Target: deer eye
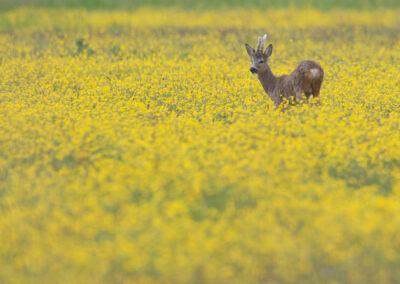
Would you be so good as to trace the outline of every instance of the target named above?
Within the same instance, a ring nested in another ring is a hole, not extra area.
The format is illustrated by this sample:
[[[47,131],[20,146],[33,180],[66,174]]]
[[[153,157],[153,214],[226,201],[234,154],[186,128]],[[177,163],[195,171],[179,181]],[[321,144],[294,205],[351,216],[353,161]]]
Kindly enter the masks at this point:
[[[262,59],[259,63],[261,64],[265,62],[263,61]]]

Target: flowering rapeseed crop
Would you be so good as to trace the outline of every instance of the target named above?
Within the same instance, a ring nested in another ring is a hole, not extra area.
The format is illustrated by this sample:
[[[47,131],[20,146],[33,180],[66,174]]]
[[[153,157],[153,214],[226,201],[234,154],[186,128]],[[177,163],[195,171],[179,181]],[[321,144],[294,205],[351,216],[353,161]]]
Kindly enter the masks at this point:
[[[0,282],[39,283],[127,283],[391,283],[400,277],[400,70],[399,11],[358,12],[342,11],[327,12],[283,10],[272,11],[234,10],[223,12],[186,12],[175,10],[139,10],[135,13],[64,10],[21,9],[2,13],[0,19],[0,236]],[[256,79],[248,70],[251,65],[243,44],[266,32],[275,48],[269,64],[276,74],[289,73],[303,59],[314,59],[325,68],[325,79],[321,93],[322,107],[292,106],[276,112]]]

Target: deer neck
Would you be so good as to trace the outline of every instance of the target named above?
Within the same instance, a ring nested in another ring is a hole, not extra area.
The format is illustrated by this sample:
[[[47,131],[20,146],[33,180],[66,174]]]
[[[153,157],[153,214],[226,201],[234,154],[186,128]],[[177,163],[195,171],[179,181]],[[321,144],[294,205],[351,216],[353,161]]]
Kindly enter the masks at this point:
[[[271,95],[273,91],[275,88],[277,79],[272,72],[269,66],[267,65],[266,71],[258,74],[258,77],[264,89],[267,94]]]

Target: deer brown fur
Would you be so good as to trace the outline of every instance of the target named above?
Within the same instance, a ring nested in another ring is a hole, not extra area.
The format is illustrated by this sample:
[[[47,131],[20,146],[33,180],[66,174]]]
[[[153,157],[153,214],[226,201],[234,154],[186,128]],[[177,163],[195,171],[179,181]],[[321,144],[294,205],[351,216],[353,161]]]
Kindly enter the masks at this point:
[[[324,74],[322,67],[317,62],[310,60],[303,60],[291,74],[277,77],[273,74],[268,64],[268,60],[272,53],[272,45],[270,44],[264,52],[263,50],[267,35],[263,37],[259,36],[256,51],[247,44],[246,45],[246,49],[252,61],[252,66],[250,70],[253,74],[257,74],[260,81],[265,91],[270,97],[277,108],[283,100],[283,98],[289,99],[292,97],[301,103],[303,100],[303,93],[305,94],[307,101],[311,95],[319,101],[319,96]]]

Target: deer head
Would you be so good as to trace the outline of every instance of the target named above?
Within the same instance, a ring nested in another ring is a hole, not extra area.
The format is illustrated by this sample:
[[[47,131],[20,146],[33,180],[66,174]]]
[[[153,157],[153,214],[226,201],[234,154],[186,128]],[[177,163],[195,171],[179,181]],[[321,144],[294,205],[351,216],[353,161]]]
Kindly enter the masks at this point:
[[[263,51],[264,49],[265,42],[267,38],[267,37],[266,33],[263,37],[259,37],[258,40],[256,50],[249,46],[247,43],[245,44],[247,52],[249,55],[252,61],[252,65],[250,69],[250,72],[254,74],[258,74],[266,71],[268,66],[267,64],[268,60],[272,53],[272,44],[269,45],[265,51]]]

